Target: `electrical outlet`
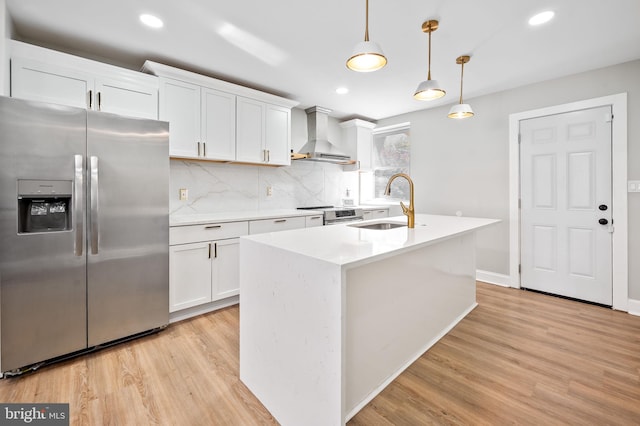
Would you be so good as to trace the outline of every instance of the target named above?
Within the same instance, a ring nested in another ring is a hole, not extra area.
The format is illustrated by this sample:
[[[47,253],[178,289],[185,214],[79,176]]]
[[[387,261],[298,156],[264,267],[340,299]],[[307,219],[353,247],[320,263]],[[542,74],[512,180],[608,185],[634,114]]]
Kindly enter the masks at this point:
[[[267,185],[266,192],[267,196],[272,196],[273,194],[273,187],[269,185],[268,187]]]
[[[188,189],[185,188],[181,188],[179,191],[179,199],[180,201],[184,201],[188,200]]]
[[[628,181],[628,192],[640,192],[640,181]]]

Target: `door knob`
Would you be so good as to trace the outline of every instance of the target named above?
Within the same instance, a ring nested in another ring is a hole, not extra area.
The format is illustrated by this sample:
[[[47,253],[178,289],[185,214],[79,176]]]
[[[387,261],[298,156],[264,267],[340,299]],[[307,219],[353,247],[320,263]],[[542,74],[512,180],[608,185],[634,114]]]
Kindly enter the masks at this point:
[[[604,211],[605,211],[609,208],[607,207],[609,206],[602,204],[598,206],[599,210]]]
[[[608,220],[604,218],[602,218],[598,220],[599,224],[604,225],[608,224]]]

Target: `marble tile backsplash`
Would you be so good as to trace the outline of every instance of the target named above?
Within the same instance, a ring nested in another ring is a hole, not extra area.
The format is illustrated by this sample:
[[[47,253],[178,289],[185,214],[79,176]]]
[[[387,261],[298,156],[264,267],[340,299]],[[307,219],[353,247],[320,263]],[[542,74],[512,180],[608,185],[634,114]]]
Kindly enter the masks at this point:
[[[285,209],[303,206],[332,205],[340,205],[348,187],[352,197],[357,201],[357,172],[343,172],[342,167],[334,164],[303,161],[294,161],[291,166],[277,167],[267,167],[216,163],[182,160],[170,160],[170,215],[270,209]],[[179,201],[179,188],[188,188],[188,201]],[[272,187],[272,195],[267,194],[267,187]]]

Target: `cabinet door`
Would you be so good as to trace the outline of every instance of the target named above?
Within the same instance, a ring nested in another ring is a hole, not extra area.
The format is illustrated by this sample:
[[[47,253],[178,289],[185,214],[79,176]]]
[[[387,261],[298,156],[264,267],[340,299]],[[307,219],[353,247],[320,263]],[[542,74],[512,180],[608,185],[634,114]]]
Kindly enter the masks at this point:
[[[237,143],[236,152],[238,161],[256,163],[264,163],[266,160],[266,153],[264,148],[265,118],[265,104],[261,102],[246,98],[237,97]]]
[[[171,246],[170,251],[170,313],[212,301],[211,250],[210,243],[195,243]]]
[[[26,59],[14,58],[11,62],[11,96],[13,97],[83,108],[87,108],[89,104],[89,91],[93,90],[94,82],[90,74],[78,71],[73,69]]]
[[[236,160],[236,126],[235,122],[236,106],[236,96],[231,94],[203,87],[201,91],[201,141],[203,142],[202,155],[207,158],[218,160]]]
[[[290,141],[290,109],[273,105],[266,105],[265,126],[265,148],[267,152],[267,163],[275,165],[290,165],[291,152]]]
[[[94,109],[126,116],[158,120],[158,88],[144,82],[126,81],[115,79],[98,77],[95,84],[96,96]]]
[[[198,157],[202,148],[201,143],[199,150],[200,134],[200,86],[170,79],[160,78],[160,98],[159,119],[170,123],[170,143],[169,152],[171,156],[194,158]]]
[[[216,300],[232,296],[239,294],[239,238],[222,240],[212,243],[214,252],[211,265],[212,273],[212,300]]]
[[[387,209],[378,209],[373,211],[372,212],[372,218],[375,219],[381,218],[385,218],[389,216],[389,210]]]

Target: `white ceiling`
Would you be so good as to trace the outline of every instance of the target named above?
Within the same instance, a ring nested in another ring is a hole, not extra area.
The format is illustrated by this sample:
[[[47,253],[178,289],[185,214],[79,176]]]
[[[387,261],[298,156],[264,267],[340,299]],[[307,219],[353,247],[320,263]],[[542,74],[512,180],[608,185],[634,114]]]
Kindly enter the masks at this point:
[[[640,0],[401,0],[370,0],[369,34],[371,40],[379,42],[389,61],[386,67],[374,73],[357,73],[346,69],[345,62],[356,43],[364,39],[365,0],[277,0],[273,1],[241,0],[6,0],[8,14],[12,19],[16,38],[97,58],[109,58],[111,62],[137,68],[147,59],[178,66],[297,100],[302,108],[317,105],[333,109],[332,116],[339,118],[355,117],[379,119],[411,111],[458,102],[460,66],[455,63],[456,56],[470,54],[471,60],[465,67],[464,96],[471,104],[473,97],[527,84],[640,58]],[[418,84],[427,77],[427,35],[421,32],[421,23],[428,19],[438,19],[441,27],[432,34],[432,78],[438,80],[448,93],[440,100],[427,103],[411,98]],[[556,12],[555,20],[540,27],[528,27],[527,20],[532,14],[549,9]],[[163,19],[165,28],[154,30],[142,26],[137,19],[140,13],[151,13]],[[244,51],[222,34],[243,34]],[[349,87],[348,95],[337,95],[334,90],[340,86]]]

